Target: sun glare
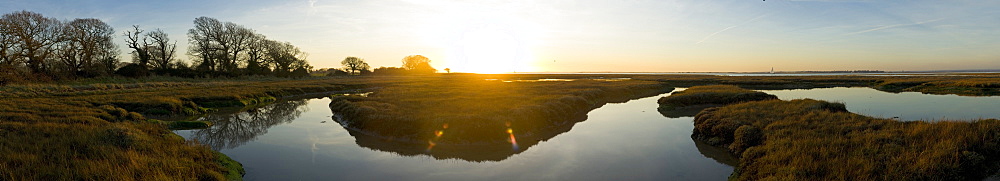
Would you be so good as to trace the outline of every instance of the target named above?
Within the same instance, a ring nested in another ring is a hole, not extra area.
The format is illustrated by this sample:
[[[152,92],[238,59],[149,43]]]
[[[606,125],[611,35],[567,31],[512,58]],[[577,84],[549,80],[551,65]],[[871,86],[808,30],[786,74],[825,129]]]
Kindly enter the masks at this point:
[[[510,15],[510,11],[517,11],[469,5],[459,4],[449,4],[436,14],[427,16],[428,26],[424,28],[423,35],[429,44],[443,47],[447,55],[441,59],[440,69],[449,68],[454,72],[485,73],[501,73],[537,71],[532,65],[535,58],[530,51],[532,46],[537,43],[537,36],[542,29],[535,24],[522,18]]]
[[[456,70],[469,72],[482,73],[501,73],[517,71],[518,58],[520,46],[516,39],[509,34],[494,29],[484,28],[485,29],[475,30],[464,34],[459,47],[464,58],[464,62],[460,62]]]

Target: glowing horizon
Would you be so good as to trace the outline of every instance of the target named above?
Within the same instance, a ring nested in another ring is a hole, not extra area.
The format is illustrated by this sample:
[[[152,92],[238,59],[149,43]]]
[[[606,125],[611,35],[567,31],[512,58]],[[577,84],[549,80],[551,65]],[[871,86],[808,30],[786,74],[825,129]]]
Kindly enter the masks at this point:
[[[348,1],[303,0],[290,2],[253,1],[87,2],[1,0],[3,13],[25,10],[60,19],[97,18],[107,22],[120,32],[136,24],[148,29],[161,28],[179,43],[178,57],[189,62],[186,33],[195,17],[206,16],[243,25],[276,40],[288,41],[309,53],[308,61],[316,68],[339,68],[344,57],[353,56],[363,58],[373,67],[398,67],[402,58],[409,55],[424,55],[432,60],[431,65],[442,72],[447,67],[453,72],[498,73],[515,72],[760,72],[775,67],[779,70],[882,70],[886,71],[972,69],[1000,69],[1000,43],[1000,21],[1000,2],[950,2],[926,1],[883,2],[824,0],[768,1],[634,1],[626,2],[604,1],[488,1],[420,0]],[[131,59],[123,48],[122,60]]]

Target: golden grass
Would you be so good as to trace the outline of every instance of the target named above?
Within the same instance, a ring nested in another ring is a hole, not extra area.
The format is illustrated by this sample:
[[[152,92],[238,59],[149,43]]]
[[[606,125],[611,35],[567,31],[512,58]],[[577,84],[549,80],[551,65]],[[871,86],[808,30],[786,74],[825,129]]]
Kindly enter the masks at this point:
[[[776,96],[756,91],[745,89],[731,85],[709,85],[705,86],[697,86],[691,87],[683,91],[675,92],[668,96],[660,98],[657,102],[661,105],[658,109],[672,110],[673,109],[689,106],[702,105],[722,105],[743,102],[776,99],[778,98]]]
[[[740,163],[732,178],[739,180],[979,180],[994,173],[1000,165],[1000,120],[982,120],[975,122],[901,122],[893,120],[873,118],[847,112],[841,104],[806,99],[787,101],[775,100],[741,103],[718,108],[709,108],[696,116],[693,138],[718,146],[723,146],[740,156]]]
[[[650,80],[666,82],[679,87],[685,87],[716,84],[735,85],[745,88],[756,89],[797,89],[843,87],[869,87],[883,91],[892,92],[902,92],[906,91],[936,94],[953,94],[965,96],[983,96],[1000,95],[1000,74],[988,74],[937,75],[889,76],[855,76],[851,75],[831,76],[721,76],[699,75],[638,75],[629,77],[638,80]]]
[[[189,79],[166,77],[154,77],[142,79],[114,78],[87,79],[47,84],[17,84],[0,86],[0,139],[0,180],[157,180],[230,179],[239,174],[236,163],[223,161],[223,157],[201,145],[184,140],[169,132],[163,124],[147,118],[174,115],[199,115],[213,107],[252,106],[268,103],[279,97],[363,88],[375,88],[377,92],[366,98],[339,98],[331,107],[353,115],[347,124],[362,131],[404,139],[423,141],[434,136],[436,130],[443,130],[442,143],[469,144],[480,142],[507,142],[507,122],[524,148],[568,130],[574,122],[583,120],[587,111],[608,102],[613,102],[654,95],[669,90],[663,83],[679,86],[715,84],[733,84],[746,87],[781,88],[803,88],[833,86],[861,86],[876,87],[898,81],[912,81],[901,90],[966,95],[998,95],[996,84],[1000,78],[995,75],[911,78],[897,77],[830,76],[826,77],[733,77],[666,75],[498,75],[442,74],[422,76],[331,77],[299,79],[284,79],[260,77],[225,79]],[[582,79],[568,82],[516,82],[486,81],[486,79],[519,80],[544,79]],[[632,78],[625,81],[600,80],[607,78]]]
[[[154,82],[115,84],[100,83],[80,85],[58,84],[28,85],[13,85],[0,87],[0,138],[0,180],[225,180],[238,179],[242,174],[239,164],[203,145],[185,140],[169,131],[165,125],[146,116],[167,115],[195,115],[205,111],[206,107],[253,106],[273,101],[275,97],[352,89],[362,87],[358,85],[344,84],[354,81],[338,81],[322,79],[287,81]]]
[[[614,81],[579,79],[568,81],[530,81],[534,76],[495,77],[499,75],[476,75],[472,76],[447,76],[423,78],[419,81],[410,81],[381,87],[366,97],[354,96],[334,96],[330,107],[337,113],[345,117],[342,121],[347,127],[363,133],[405,142],[441,145],[481,145],[510,144],[508,127],[517,138],[517,142],[524,148],[568,130],[562,128],[584,119],[588,111],[610,102],[620,102],[667,92],[673,88],[658,82],[626,80]],[[523,80],[505,82],[514,79]]]

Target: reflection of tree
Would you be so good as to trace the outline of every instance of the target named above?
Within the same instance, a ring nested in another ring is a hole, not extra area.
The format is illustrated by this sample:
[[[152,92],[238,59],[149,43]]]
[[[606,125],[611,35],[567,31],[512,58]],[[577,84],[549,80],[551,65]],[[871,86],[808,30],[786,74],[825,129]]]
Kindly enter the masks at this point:
[[[261,107],[233,114],[221,114],[207,115],[201,120],[213,122],[213,126],[209,128],[195,131],[193,134],[193,138],[204,144],[211,146],[215,150],[235,148],[255,139],[258,136],[266,133],[269,128],[284,123],[289,123],[295,119],[304,111],[302,106],[307,104],[309,100],[295,100],[276,103]]]
[[[730,153],[728,149],[720,147],[710,145],[702,141],[697,139],[693,139],[696,147],[701,154],[707,158],[711,158],[717,162],[733,167],[739,166],[738,165],[739,158],[734,155]]]
[[[706,105],[699,105],[689,106],[671,109],[667,108],[658,108],[658,112],[662,115],[668,118],[692,117],[693,117],[703,110],[710,107],[716,107],[721,105],[708,104]]]
[[[335,111],[332,119],[347,130],[351,136],[355,137],[357,144],[362,147],[380,151],[391,152],[405,156],[427,155],[439,160],[448,159],[457,159],[476,162],[493,161],[501,161],[520,153],[541,142],[546,141],[560,134],[570,131],[574,125],[587,119],[586,110],[558,119],[563,121],[541,120],[533,120],[540,122],[560,122],[564,123],[539,129],[531,134],[516,135],[517,146],[513,146],[511,142],[472,142],[461,144],[451,144],[441,143],[428,148],[428,142],[403,140],[392,137],[376,135],[360,129],[355,129],[345,125],[345,119]],[[465,127],[465,131],[472,132],[505,131],[507,127],[487,127]],[[422,132],[433,132],[440,127],[422,129]]]

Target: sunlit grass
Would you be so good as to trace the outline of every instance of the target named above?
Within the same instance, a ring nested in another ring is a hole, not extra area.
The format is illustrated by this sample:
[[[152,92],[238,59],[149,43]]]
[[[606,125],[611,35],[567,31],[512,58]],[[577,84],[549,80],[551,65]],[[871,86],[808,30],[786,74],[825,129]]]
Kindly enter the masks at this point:
[[[697,86],[691,87],[683,91],[676,92],[666,97],[662,97],[657,101],[660,105],[659,109],[663,109],[670,110],[687,106],[704,105],[722,105],[742,102],[766,100],[778,98],[776,96],[764,93],[746,89],[731,85],[708,85],[706,86]]]
[[[381,87],[366,97],[356,96],[334,96],[330,107],[337,113],[345,116],[345,126],[359,131],[404,142],[428,143],[428,150],[443,145],[511,144],[515,148],[526,148],[541,140],[550,138],[553,132],[562,133],[561,126],[581,121],[588,111],[610,102],[620,102],[667,92],[673,88],[655,81],[610,81],[579,79],[572,81],[538,81],[508,82],[489,80],[501,75],[475,75],[471,76],[452,76],[413,78],[420,81],[408,81]],[[514,77],[498,77],[502,79],[537,79],[539,76],[518,76]]]
[[[894,85],[893,90],[970,95],[999,95],[996,76],[898,77],[829,76],[825,77],[738,77],[659,75],[498,75],[443,74],[422,76],[404,76],[332,77],[297,79],[256,77],[225,79],[194,79],[163,77],[143,79],[117,78],[84,79],[75,81],[43,84],[15,84],[0,87],[0,141],[0,180],[116,180],[121,179],[162,180],[225,179],[240,174],[232,168],[237,164],[223,162],[220,156],[203,146],[184,140],[168,131],[165,125],[149,117],[198,115],[219,107],[259,106],[287,96],[366,88],[375,90],[369,97],[337,97],[332,107],[344,114],[355,114],[347,124],[359,130],[396,139],[425,143],[440,132],[440,144],[472,144],[481,143],[512,144],[501,147],[508,150],[518,143],[520,151],[569,129],[573,123],[584,120],[587,111],[604,104],[659,94],[670,90],[666,84],[685,87],[712,84],[732,84],[744,87],[767,88],[804,88],[838,86],[860,86],[877,88],[881,85]],[[485,79],[510,80],[575,79],[571,81],[523,81],[515,82],[489,81]],[[974,151],[986,158],[994,159],[993,153]],[[628,78],[633,80],[609,81],[599,79]],[[770,127],[757,127],[767,135]],[[744,129],[744,133],[753,133],[752,129]],[[930,168],[930,161],[923,165]]]
[[[732,178],[739,180],[979,180],[996,172],[1000,162],[1000,120],[982,120],[975,122],[900,122],[895,120],[874,118],[847,112],[842,104],[806,99],[788,101],[774,100],[743,103],[717,108],[709,108],[696,116],[693,137],[714,145],[728,148],[732,152],[740,156],[740,163]]]
[[[0,180],[223,180],[238,179],[242,174],[239,164],[205,146],[184,139],[169,131],[161,121],[147,118],[151,116],[182,115],[198,115],[210,109],[204,107],[232,107],[253,106],[268,103],[281,96],[352,89],[360,86],[339,83],[344,81],[315,79],[291,81],[213,81],[65,84],[12,85],[0,87],[0,147]]]

